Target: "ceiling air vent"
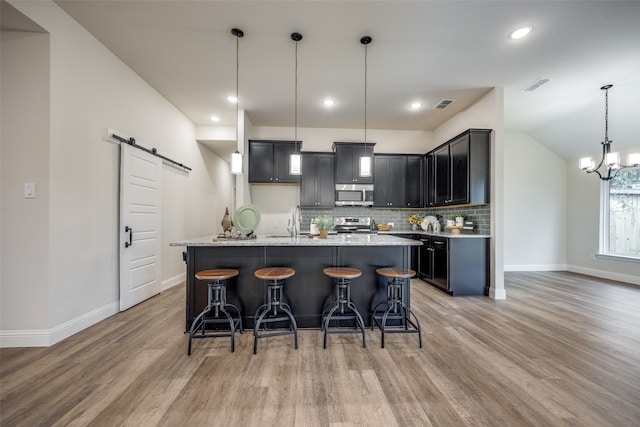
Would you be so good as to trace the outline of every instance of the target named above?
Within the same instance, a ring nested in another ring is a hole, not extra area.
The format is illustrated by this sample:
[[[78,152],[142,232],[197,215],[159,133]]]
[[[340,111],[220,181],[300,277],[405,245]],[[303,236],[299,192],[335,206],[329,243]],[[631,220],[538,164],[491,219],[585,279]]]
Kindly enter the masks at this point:
[[[441,110],[446,108],[455,101],[452,99],[442,99],[437,105],[432,108],[435,109],[441,109]]]
[[[538,78],[538,79],[532,82],[523,88],[522,87],[521,92],[530,92],[535,90],[547,83],[552,79],[549,78]]]

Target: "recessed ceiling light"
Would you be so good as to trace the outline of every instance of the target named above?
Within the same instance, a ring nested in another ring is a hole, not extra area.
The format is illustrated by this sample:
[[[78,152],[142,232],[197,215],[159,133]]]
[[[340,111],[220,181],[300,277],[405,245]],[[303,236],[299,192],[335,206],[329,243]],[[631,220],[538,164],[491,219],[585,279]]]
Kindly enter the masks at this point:
[[[335,103],[336,102],[332,99],[326,99],[323,101],[323,105],[327,107],[330,107],[334,105]]]
[[[213,115],[210,117],[211,121],[215,122],[219,122],[220,121],[220,117],[218,116]]]
[[[509,37],[512,39],[519,39],[524,37],[533,31],[533,27],[531,26],[526,26],[517,29],[510,33]]]
[[[422,103],[418,102],[414,102],[410,104],[411,109],[418,109],[422,107]]]
[[[234,103],[238,102],[238,98],[234,96],[229,96],[228,95],[227,100],[230,102]]]

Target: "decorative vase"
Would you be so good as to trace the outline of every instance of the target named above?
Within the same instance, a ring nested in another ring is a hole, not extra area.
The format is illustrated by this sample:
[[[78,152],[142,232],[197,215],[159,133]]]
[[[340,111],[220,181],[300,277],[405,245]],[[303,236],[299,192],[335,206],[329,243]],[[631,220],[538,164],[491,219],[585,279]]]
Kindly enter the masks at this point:
[[[412,230],[415,230],[413,231],[417,230],[417,224],[412,224]]]
[[[222,220],[221,224],[223,229],[223,232],[232,232],[233,222],[228,210],[228,207],[225,208],[225,213]]]
[[[324,239],[326,239],[328,235],[328,230],[319,230],[319,238]]]

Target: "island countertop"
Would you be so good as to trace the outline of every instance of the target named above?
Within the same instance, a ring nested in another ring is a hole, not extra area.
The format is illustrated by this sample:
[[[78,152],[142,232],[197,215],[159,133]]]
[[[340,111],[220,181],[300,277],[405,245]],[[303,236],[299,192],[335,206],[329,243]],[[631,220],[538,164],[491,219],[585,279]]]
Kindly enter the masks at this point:
[[[318,247],[347,246],[421,246],[422,242],[415,240],[390,235],[376,234],[338,234],[336,235],[330,235],[325,239],[321,239],[317,237],[310,238],[306,235],[302,235],[298,237],[260,236],[254,239],[230,239],[218,238],[214,236],[207,236],[170,243],[170,246],[184,246],[188,247],[195,246],[224,247],[251,247],[274,246],[314,246]]]

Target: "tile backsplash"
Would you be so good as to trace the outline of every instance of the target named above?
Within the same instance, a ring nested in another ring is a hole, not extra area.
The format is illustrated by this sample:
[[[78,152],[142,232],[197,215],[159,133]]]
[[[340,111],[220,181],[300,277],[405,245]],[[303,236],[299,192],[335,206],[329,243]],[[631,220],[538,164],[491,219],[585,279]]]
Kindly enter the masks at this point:
[[[337,217],[341,216],[372,217],[377,224],[394,223],[393,231],[411,231],[411,226],[408,221],[409,216],[415,213],[419,213],[425,216],[436,216],[444,230],[446,224],[446,220],[458,214],[464,213],[469,220],[473,220],[476,224],[476,228],[475,232],[479,234],[490,234],[490,222],[491,216],[490,205],[477,205],[471,206],[431,209],[384,209],[361,207],[338,207],[321,209],[317,208],[302,208],[302,219],[301,230],[308,230],[310,226],[310,222],[312,218],[323,215],[327,215]]]

